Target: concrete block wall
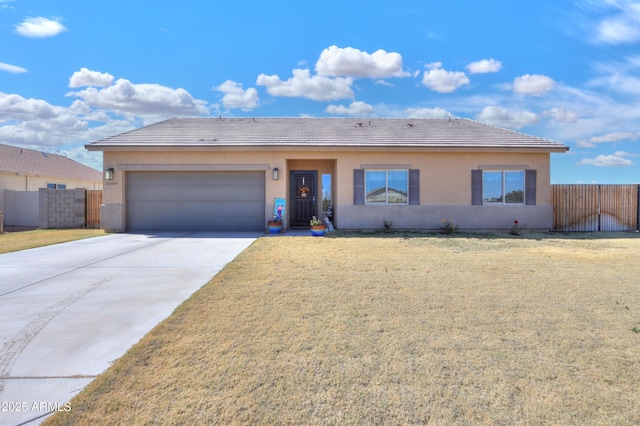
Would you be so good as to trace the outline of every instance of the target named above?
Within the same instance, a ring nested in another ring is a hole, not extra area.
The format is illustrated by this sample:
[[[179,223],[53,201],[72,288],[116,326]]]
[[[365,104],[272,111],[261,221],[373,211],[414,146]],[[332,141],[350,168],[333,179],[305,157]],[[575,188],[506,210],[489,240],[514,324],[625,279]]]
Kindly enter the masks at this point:
[[[39,191],[39,227],[43,229],[66,228],[73,228],[85,226],[85,216],[86,190],[82,188],[66,190],[61,190],[41,188]]]

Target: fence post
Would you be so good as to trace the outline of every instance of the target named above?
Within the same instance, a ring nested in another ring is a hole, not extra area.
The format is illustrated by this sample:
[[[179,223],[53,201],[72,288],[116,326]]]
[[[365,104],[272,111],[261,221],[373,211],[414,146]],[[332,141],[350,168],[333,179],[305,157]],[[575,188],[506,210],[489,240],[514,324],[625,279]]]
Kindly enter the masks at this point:
[[[636,226],[636,231],[640,231],[640,183],[637,187],[637,201],[636,199],[637,207]]]
[[[597,228],[598,232],[601,232],[602,228],[602,213],[601,215],[602,207],[602,185],[598,185],[597,188],[597,213],[598,221]]]
[[[0,234],[3,234],[4,232],[3,225],[4,227],[4,212],[2,211],[0,211]]]

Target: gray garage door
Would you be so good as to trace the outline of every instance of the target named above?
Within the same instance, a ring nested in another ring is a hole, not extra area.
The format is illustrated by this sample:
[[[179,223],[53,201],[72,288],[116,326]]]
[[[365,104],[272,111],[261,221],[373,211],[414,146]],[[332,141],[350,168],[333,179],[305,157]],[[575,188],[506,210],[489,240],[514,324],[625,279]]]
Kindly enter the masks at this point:
[[[265,172],[253,172],[217,171],[215,172],[127,172],[126,203],[127,230],[132,232],[141,231],[253,231],[264,230],[265,188]]]

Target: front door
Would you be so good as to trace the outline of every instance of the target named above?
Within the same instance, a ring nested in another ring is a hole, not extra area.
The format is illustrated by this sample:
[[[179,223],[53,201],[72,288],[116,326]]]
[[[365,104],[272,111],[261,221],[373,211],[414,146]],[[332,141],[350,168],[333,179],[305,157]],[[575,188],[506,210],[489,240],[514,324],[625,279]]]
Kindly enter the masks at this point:
[[[293,227],[309,226],[309,222],[312,217],[316,215],[317,181],[317,171],[291,171],[290,178],[290,222]]]

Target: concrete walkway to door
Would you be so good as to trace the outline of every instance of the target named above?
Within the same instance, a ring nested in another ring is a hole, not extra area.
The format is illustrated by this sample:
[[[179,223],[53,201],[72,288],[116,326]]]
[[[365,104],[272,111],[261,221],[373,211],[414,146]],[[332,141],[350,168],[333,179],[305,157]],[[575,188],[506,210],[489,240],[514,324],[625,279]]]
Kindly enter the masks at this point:
[[[157,234],[115,234],[0,255],[0,405],[0,425],[37,424],[51,411],[73,409],[67,402],[156,325],[170,315],[176,307],[202,286],[262,233],[161,233]]]

